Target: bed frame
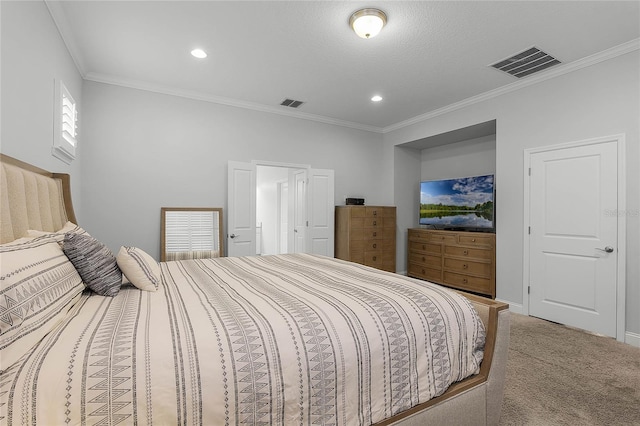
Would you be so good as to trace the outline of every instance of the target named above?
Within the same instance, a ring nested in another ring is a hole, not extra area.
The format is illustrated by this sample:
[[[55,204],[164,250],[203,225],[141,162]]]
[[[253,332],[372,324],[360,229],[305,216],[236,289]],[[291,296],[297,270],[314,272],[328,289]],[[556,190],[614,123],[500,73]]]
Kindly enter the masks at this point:
[[[479,374],[454,384],[442,395],[376,424],[376,426],[398,425],[407,426],[450,424],[460,425],[498,425],[503,397],[509,337],[509,312],[507,304],[460,292],[470,300],[478,312],[487,330],[484,358]],[[23,236],[28,228],[52,232],[59,230],[68,220],[77,224],[71,198],[69,175],[49,172],[0,153],[0,243],[7,243]]]

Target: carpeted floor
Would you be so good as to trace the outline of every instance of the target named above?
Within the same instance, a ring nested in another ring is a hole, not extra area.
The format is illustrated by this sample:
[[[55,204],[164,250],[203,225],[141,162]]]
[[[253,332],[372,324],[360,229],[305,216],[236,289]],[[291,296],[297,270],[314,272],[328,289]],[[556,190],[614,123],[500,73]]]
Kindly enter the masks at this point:
[[[535,318],[511,313],[511,329],[504,400],[500,425],[640,425],[640,349],[611,339]]]

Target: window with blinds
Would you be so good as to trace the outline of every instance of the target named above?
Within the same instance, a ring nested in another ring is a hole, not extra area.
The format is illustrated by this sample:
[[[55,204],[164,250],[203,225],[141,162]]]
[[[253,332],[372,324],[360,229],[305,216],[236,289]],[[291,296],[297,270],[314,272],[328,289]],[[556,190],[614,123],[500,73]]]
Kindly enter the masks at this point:
[[[216,250],[220,245],[218,240],[219,234],[217,218],[214,220],[214,211],[167,211],[165,218],[165,248],[166,252],[177,252],[210,251]]]
[[[61,80],[56,81],[56,103],[57,107],[55,112],[56,134],[54,140],[53,155],[69,164],[75,157],[75,152],[77,145],[77,125],[78,117],[77,104],[67,88]]]

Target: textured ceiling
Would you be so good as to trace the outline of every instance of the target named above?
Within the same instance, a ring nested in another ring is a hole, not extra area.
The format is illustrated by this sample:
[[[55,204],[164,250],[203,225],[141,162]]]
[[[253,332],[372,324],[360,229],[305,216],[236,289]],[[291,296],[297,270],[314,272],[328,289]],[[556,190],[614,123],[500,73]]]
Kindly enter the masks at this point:
[[[338,1],[140,1],[46,1],[83,77],[90,80],[109,82],[198,98],[216,102],[334,122],[379,131],[458,102],[513,84],[519,80],[488,66],[493,63],[534,45],[564,62],[554,69],[624,44],[637,48],[640,31],[640,1],[499,1],[495,2],[475,1],[354,2]],[[387,12],[388,24],[376,38],[367,40],[357,37],[348,26],[348,17],[361,7],[377,7]],[[286,97],[306,102],[299,110],[278,106]],[[208,52],[208,58],[196,61],[188,52],[197,46]],[[381,103],[372,103],[370,99],[376,93],[384,97]]]

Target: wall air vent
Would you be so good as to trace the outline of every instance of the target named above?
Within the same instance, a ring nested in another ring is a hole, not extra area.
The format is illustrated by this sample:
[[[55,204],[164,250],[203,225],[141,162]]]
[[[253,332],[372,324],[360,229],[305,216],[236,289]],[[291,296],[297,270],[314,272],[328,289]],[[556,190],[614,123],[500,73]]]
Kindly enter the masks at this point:
[[[283,106],[285,106],[293,108],[298,108],[305,102],[296,100],[288,99],[288,98],[283,101],[282,101],[280,105]]]
[[[514,76],[518,78],[524,77],[543,70],[555,65],[562,63],[559,60],[535,47],[533,47],[522,52],[500,61],[490,66]]]

